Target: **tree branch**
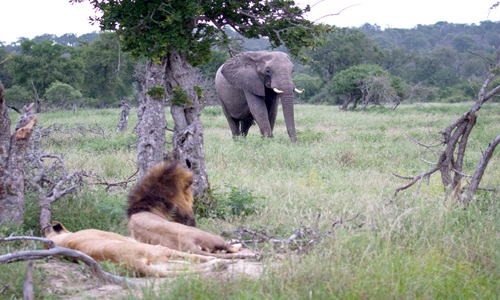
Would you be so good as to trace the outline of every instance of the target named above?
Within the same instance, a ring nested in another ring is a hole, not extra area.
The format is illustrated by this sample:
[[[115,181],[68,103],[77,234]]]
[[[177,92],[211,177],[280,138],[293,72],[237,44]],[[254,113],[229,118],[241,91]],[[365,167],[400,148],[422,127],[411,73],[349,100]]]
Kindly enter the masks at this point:
[[[488,146],[483,155],[472,177],[471,183],[469,185],[467,189],[466,194],[464,201],[464,204],[468,205],[472,199],[472,195],[477,191],[478,187],[489,161],[492,156],[495,149],[500,143],[500,135],[498,135]]]
[[[79,251],[67,248],[56,246],[51,240],[38,237],[32,237],[21,236],[17,237],[0,238],[0,242],[4,241],[25,240],[34,240],[43,242],[49,249],[47,250],[32,250],[22,251],[0,255],[0,264],[38,259],[42,259],[53,256],[63,256],[81,261],[90,267],[92,273],[99,278],[107,282],[126,287],[131,287],[135,288],[136,286],[133,282],[126,278],[105,272],[95,260],[89,256]]]

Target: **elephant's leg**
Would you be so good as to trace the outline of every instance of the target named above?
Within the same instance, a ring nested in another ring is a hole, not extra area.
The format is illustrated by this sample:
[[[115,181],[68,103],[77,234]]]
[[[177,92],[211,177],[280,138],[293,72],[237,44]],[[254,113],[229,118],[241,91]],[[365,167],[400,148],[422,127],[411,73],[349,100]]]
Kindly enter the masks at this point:
[[[247,135],[249,130],[253,123],[253,119],[246,119],[241,121],[241,133],[244,137],[245,136]]]
[[[240,126],[239,126],[240,121],[233,118],[231,116],[224,105],[222,105],[223,111],[225,116],[227,120],[231,131],[233,136],[236,136],[241,135]]]
[[[275,97],[275,98],[267,102],[267,106],[269,114],[269,121],[271,129],[271,133],[273,131],[275,123],[277,117],[279,100],[278,97]]]
[[[269,117],[267,107],[265,102],[263,98],[255,95],[251,93],[245,92],[245,96],[251,113],[255,121],[259,127],[261,134],[267,137],[273,137],[271,126],[269,121]]]

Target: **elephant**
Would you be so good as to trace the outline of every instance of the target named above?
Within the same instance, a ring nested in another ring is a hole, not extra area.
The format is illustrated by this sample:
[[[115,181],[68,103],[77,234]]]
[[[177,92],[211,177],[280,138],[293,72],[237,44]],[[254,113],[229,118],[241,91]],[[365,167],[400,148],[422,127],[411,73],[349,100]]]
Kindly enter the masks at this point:
[[[269,51],[252,51],[239,54],[225,62],[217,71],[215,79],[216,92],[233,136],[247,136],[249,129],[255,121],[259,127],[261,134],[272,139],[275,122],[277,116],[279,99],[281,98],[284,117],[288,134],[293,143],[297,141],[294,117],[294,92],[303,93],[297,89],[292,81],[293,64],[286,53]]]

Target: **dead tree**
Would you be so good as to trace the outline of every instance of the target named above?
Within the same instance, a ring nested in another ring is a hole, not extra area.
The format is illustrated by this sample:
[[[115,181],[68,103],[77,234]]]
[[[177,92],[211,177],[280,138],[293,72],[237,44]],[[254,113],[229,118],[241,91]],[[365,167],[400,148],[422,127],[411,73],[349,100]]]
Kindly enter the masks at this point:
[[[24,157],[28,143],[36,123],[36,116],[32,113],[33,104],[24,108],[24,113],[17,123],[13,134],[11,135],[10,129],[11,121],[8,114],[8,110],[5,104],[3,86],[0,82],[0,154],[1,158],[0,167],[0,224],[12,223],[17,224],[23,224],[24,220],[25,203],[24,192]]]
[[[41,101],[38,94],[37,90],[34,84],[33,80],[31,80],[32,85],[34,94],[35,104],[36,109],[35,110],[36,113],[41,113]]]
[[[440,152],[438,160],[433,168],[428,171],[412,177],[406,177],[395,174],[393,175],[409,180],[407,184],[396,189],[393,196],[395,197],[397,193],[412,186],[418,182],[430,177],[434,173],[439,171],[441,173],[442,183],[445,189],[447,195],[455,194],[464,204],[469,204],[473,196],[477,190],[485,169],[496,147],[500,142],[500,137],[498,136],[491,142],[478,165],[470,183],[467,188],[466,192],[462,193],[464,180],[467,176],[463,173],[463,162],[466,152],[468,140],[477,119],[477,113],[481,109],[482,105],[500,92],[500,86],[490,87],[490,83],[500,74],[500,48],[497,51],[497,64],[492,69],[484,82],[472,107],[447,127],[439,132],[442,137],[441,143],[444,145],[444,150]]]
[[[23,299],[26,300],[33,300],[35,299],[34,294],[34,288],[33,283],[34,285],[33,274],[33,261],[30,260],[28,263],[25,280],[23,284]]]
[[[165,131],[166,127],[165,110],[165,91],[164,86],[165,66],[166,62],[155,63],[151,60],[148,60],[145,76],[142,79],[142,92],[139,99],[138,122],[136,126],[136,130],[139,138],[138,145],[138,157],[139,179],[152,167],[163,160],[166,144]]]
[[[209,185],[207,171],[205,166],[203,133],[200,115],[201,111],[201,91],[196,89],[196,80],[195,71],[187,62],[187,52],[170,51],[168,55],[167,66],[165,77],[166,89],[167,94],[171,107],[170,111],[174,121],[173,151],[169,155],[177,160],[185,167],[191,170],[194,174],[193,193],[195,197],[196,206],[204,209],[211,206],[211,201],[209,195]]]
[[[119,132],[126,131],[126,130],[128,126],[128,116],[130,112],[131,108],[129,104],[128,104],[123,100],[121,100],[121,106],[122,108],[120,116],[120,120],[118,124],[116,129],[118,133]]]
[[[56,132],[65,131],[73,137],[78,134],[85,134],[84,129],[78,127],[73,129],[63,128],[59,127],[58,124],[53,124],[47,128],[37,127],[30,141],[30,145],[29,150],[25,157],[25,178],[28,188],[35,191],[38,203],[41,209],[39,222],[41,231],[50,226],[52,219],[52,203],[66,195],[77,191],[84,184],[83,179],[86,175],[85,171],[79,170],[68,172],[62,155],[58,155],[46,153],[44,145],[50,140],[50,135]]]
[[[363,95],[362,110],[365,111],[369,103],[371,103],[374,105],[382,106],[386,103],[391,104],[393,110],[401,103],[401,99],[398,94],[395,88],[391,84],[390,80],[386,77],[382,76],[374,76],[366,79],[361,85],[361,90]]]
[[[138,121],[135,130],[139,136],[138,153],[139,179],[154,165],[166,158],[178,160],[183,166],[194,172],[193,193],[197,202],[202,205],[210,205],[208,177],[204,161],[203,138],[200,114],[201,108],[200,97],[200,91],[195,89],[196,78],[194,69],[186,63],[186,53],[172,51],[159,62],[148,61],[144,75],[138,74],[142,88],[138,113]],[[170,106],[170,112],[174,121],[173,149],[171,153],[166,153],[166,143],[165,134],[166,128],[165,109],[167,102]]]

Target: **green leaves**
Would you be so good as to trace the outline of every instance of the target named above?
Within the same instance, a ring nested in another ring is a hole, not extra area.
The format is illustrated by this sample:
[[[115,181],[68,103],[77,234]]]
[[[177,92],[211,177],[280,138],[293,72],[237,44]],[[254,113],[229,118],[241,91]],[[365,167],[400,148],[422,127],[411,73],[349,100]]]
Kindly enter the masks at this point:
[[[207,61],[210,57],[210,50],[213,44],[227,42],[228,38],[223,30],[225,26],[229,26],[242,35],[249,38],[268,36],[273,47],[285,45],[293,55],[298,55],[302,48],[311,46],[318,42],[317,38],[330,29],[329,25],[316,25],[302,17],[310,8],[301,9],[291,0],[270,0],[266,1],[250,0],[235,0],[231,1],[213,0],[154,0],[144,1],[122,0],[88,0],[98,10],[102,11],[102,16],[94,18],[104,30],[114,30],[120,34],[124,48],[137,57],[145,56],[152,59],[164,56],[170,50],[187,52],[190,62],[194,65]],[[82,2],[82,0],[73,0],[70,2]]]

